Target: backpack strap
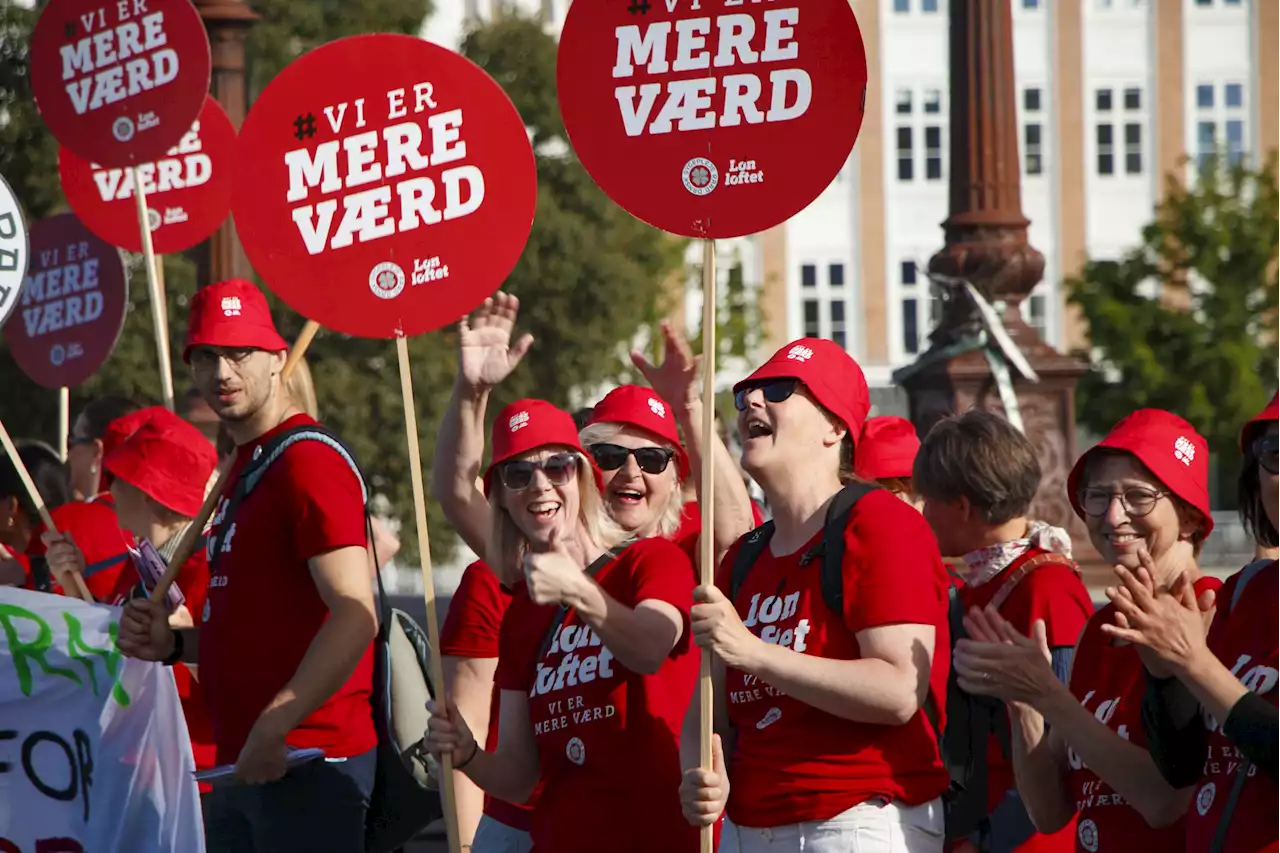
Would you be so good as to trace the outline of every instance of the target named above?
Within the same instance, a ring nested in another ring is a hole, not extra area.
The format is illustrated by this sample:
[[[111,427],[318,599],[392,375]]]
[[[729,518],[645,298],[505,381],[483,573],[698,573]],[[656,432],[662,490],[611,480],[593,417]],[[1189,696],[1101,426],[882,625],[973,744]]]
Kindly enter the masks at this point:
[[[770,520],[740,538],[739,545],[731,570],[729,598],[735,605],[738,594],[753,565],[765,550],[774,532],[774,522]]]
[[[566,605],[561,605],[557,610],[543,639],[535,661],[541,661],[550,647],[558,631],[570,608]],[[605,551],[583,570],[588,577],[592,578],[606,565],[614,560],[626,548],[620,547]]]
[[[1268,558],[1264,558],[1249,564],[1242,570],[1240,578],[1234,590],[1230,604],[1229,612],[1233,611],[1235,607],[1241,598],[1244,590],[1247,585],[1259,572],[1273,561]]]
[[[818,546],[801,560],[802,565],[810,559],[822,557],[820,581],[823,598],[829,608],[843,620],[843,559],[845,548],[845,534],[858,501],[872,492],[878,490],[877,486],[856,482],[842,488],[828,504],[821,541]]]
[[[1009,574],[997,590],[989,604],[998,610],[1021,582],[1032,572],[1043,565],[1051,563],[1065,565],[1078,573],[1078,564],[1069,558],[1053,552],[1048,552],[1028,559],[1021,563],[1014,571]]]

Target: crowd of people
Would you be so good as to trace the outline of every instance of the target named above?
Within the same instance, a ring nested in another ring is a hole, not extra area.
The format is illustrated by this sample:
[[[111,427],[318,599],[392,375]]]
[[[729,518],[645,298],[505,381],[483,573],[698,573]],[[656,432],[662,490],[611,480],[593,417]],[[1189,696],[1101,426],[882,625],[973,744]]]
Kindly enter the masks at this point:
[[[738,459],[723,438],[703,443],[700,362],[677,331],[665,326],[662,363],[631,354],[649,386],[621,385],[577,417],[545,400],[519,399],[489,418],[489,397],[537,348],[528,334],[517,338],[519,300],[500,292],[461,323],[456,385],[435,441],[429,491],[478,560],[466,568],[439,635],[445,668],[423,741],[436,758],[451,758],[460,840],[473,853],[695,852],[708,826],[721,853],[1005,853],[1016,851],[1247,853],[1277,849],[1278,415],[1276,398],[1241,430],[1240,514],[1259,556],[1223,583],[1198,566],[1211,530],[1208,443],[1176,412],[1137,409],[1074,463],[1066,496],[1115,580],[1096,611],[1065,532],[1032,515],[1042,475],[1034,446],[999,414],[975,410],[943,419],[921,437],[905,419],[873,416],[864,372],[840,345],[810,337],[789,343],[734,386]],[[25,442],[20,453],[58,528],[46,530],[10,459],[0,464],[0,583],[60,594],[80,575],[97,601],[123,606],[118,644],[124,654],[173,666],[198,768],[233,763],[238,783],[201,791],[210,853],[360,852],[376,772],[372,649],[379,622],[372,577],[399,545],[369,513],[368,484],[343,443],[319,426],[308,373],[284,376],[287,351],[259,290],[233,280],[202,289],[193,299],[184,355],[199,397],[218,419],[217,441],[174,412],[108,397],[91,403],[76,418],[65,463],[45,445]],[[141,553],[174,560],[223,466],[229,483],[168,599],[152,602],[135,563]],[[711,768],[700,766],[698,674],[703,653],[710,653],[714,727]],[[703,534],[712,537],[714,584],[700,585]],[[703,531],[699,498],[713,488],[712,529]],[[290,749],[318,747],[324,758],[291,765]],[[744,474],[764,493],[763,507],[751,498]],[[709,453],[716,482],[701,481]]]

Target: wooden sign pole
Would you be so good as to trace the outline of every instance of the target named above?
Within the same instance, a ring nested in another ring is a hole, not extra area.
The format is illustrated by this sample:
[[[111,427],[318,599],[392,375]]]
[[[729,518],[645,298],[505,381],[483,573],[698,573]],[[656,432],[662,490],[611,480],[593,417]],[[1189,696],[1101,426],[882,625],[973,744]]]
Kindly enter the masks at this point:
[[[436,692],[436,702],[445,702],[443,694],[444,676],[439,644],[439,632],[435,601],[434,583],[430,556],[425,496],[417,421],[412,384],[407,338],[399,336],[396,341],[409,454],[411,480],[428,633],[432,684]],[[441,774],[442,800],[448,843],[451,853],[460,853],[460,840],[451,755],[441,754]]]
[[[703,243],[703,283],[702,352],[703,379],[702,400],[702,458],[700,507],[702,528],[699,539],[700,555],[700,585],[714,586],[715,548],[713,511],[714,499],[714,448],[717,438],[715,428],[716,400],[715,392],[716,360],[716,318],[717,294],[715,241],[707,238]],[[699,731],[700,763],[703,770],[712,771],[712,740],[714,728],[714,700],[711,651],[704,648],[701,653],[699,684]],[[703,826],[701,832],[701,853],[714,853],[714,826]]]
[[[131,169],[146,272],[148,281],[164,404],[170,410],[174,410],[174,395],[171,362],[168,347],[167,321],[164,296],[157,272],[157,259],[154,253],[147,208],[140,170],[136,167]]]
[[[58,530],[41,496],[24,464],[8,431],[0,420],[0,443],[13,464],[28,495],[36,507],[39,516],[48,532],[57,534]],[[87,602],[95,602],[94,597],[88,589],[81,574],[77,571],[71,573],[72,589],[67,591]]]

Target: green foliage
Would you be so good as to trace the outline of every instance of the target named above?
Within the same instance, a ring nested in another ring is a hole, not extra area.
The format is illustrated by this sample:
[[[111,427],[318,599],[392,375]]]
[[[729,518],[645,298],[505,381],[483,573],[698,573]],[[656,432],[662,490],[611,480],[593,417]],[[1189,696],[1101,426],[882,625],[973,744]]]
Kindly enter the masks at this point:
[[[15,2],[2,2],[0,6],[0,174],[11,184],[29,222],[44,217],[64,204],[57,170],[57,144],[40,119],[30,87],[27,44],[38,15],[37,9],[28,9]]]
[[[322,44],[347,36],[370,33],[399,33],[416,35],[433,10],[433,0],[361,0],[357,2],[342,0],[247,0],[260,19],[249,32],[246,48],[249,91],[251,100],[289,63],[303,53]]]
[[[539,197],[531,239],[505,287],[522,299],[520,330],[535,334],[534,350],[499,393],[490,416],[511,399],[533,395],[567,406],[573,388],[598,386],[625,373],[625,353],[639,329],[659,316],[661,285],[679,267],[684,244],[637,221],[608,200],[569,151],[555,98],[556,42],[529,19],[505,18],[471,33],[463,51],[504,85],[538,142]],[[417,555],[403,412],[395,346],[391,341],[360,340],[322,329],[308,351],[321,417],[353,446],[375,488],[401,522],[402,560],[412,565]],[[290,58],[319,42],[362,31],[417,31],[425,6],[421,1],[385,0],[360,4],[255,0],[253,6],[264,18],[250,34],[251,91],[258,91]],[[98,374],[72,392],[72,413],[91,397],[111,393],[158,401],[160,386],[146,278],[133,255],[129,309],[120,343]],[[40,146],[56,151],[32,107],[0,130],[0,165],[35,219],[48,213],[61,201],[54,158]],[[425,468],[429,469],[436,430],[446,407],[456,365],[456,331],[450,328],[409,341],[418,428]],[[14,436],[57,439],[57,393],[32,385],[0,350],[0,395],[10,403],[1,413]],[[191,381],[181,355],[188,303],[197,285],[194,264],[182,257],[165,257],[166,291],[176,394],[180,399]],[[34,16],[10,5],[0,10],[0,96],[29,105],[30,95],[6,95],[25,72],[21,49]],[[456,542],[436,505],[427,504],[432,557],[447,559]],[[295,339],[304,321],[268,293],[277,325],[286,340]]]
[[[1185,417],[1206,437],[1217,466],[1219,483],[1234,484],[1239,462],[1238,433],[1243,423],[1261,409],[1277,385],[1277,352],[1277,163],[1273,155],[1259,171],[1217,160],[1202,172],[1202,178],[1189,189],[1171,179],[1155,219],[1143,231],[1142,244],[1117,261],[1089,261],[1078,278],[1067,281],[1070,302],[1078,305],[1089,325],[1094,369],[1079,382],[1077,410],[1081,420],[1091,431],[1102,435],[1131,410],[1146,407],[1163,408]],[[1166,299],[1150,299],[1142,289],[1154,282],[1162,286]],[[1222,504],[1233,506],[1233,487],[1221,488]]]

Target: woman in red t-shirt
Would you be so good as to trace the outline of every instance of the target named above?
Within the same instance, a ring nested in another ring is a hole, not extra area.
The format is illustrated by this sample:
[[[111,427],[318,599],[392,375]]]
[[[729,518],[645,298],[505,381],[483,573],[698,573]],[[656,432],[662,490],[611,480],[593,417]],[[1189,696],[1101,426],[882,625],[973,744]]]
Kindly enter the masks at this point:
[[[701,525],[695,502],[692,513],[685,508],[681,484],[701,463],[701,444],[694,429],[701,416],[696,363],[686,344],[664,325],[665,357],[659,368],[634,352],[632,358],[654,386],[653,390],[630,385],[613,390],[584,416],[579,440],[593,455],[603,484],[604,509],[613,522],[633,538],[670,538],[695,561]],[[478,555],[485,555],[494,520],[483,488],[475,483],[483,455],[483,429],[488,393],[512,372],[532,344],[528,335],[511,346],[511,333],[518,314],[518,300],[501,292],[477,312],[460,334],[459,366],[455,392],[436,443],[432,484],[433,494],[460,535]],[[483,580],[474,574],[486,567],[482,561],[455,594],[441,639],[447,691],[477,732],[493,731],[502,714],[495,702],[492,675],[497,666],[498,627],[518,568],[489,564],[499,577]],[[480,793],[462,774],[455,774],[461,838],[477,852],[527,845],[528,811],[487,797],[480,817]],[[758,521],[744,485],[721,441],[713,449],[719,455],[716,512],[716,550],[719,555]],[[677,424],[683,424],[691,442],[688,451],[681,443]],[[673,407],[660,392],[668,393],[681,404]]]
[[[1116,608],[1116,624],[1104,626],[1108,635],[1136,643],[1149,674],[1142,715],[1152,756],[1169,785],[1196,786],[1186,818],[1186,850],[1191,853],[1256,853],[1280,849],[1276,824],[1278,715],[1276,690],[1280,665],[1277,636],[1280,575],[1275,558],[1265,556],[1230,578],[1220,592],[1206,639],[1204,625],[1211,601],[1204,595],[1198,601],[1190,584],[1182,581],[1166,593],[1145,569],[1116,568],[1123,585],[1106,591]],[[1241,440],[1244,457],[1239,486],[1241,519],[1261,550],[1276,548],[1280,478],[1277,397],[1267,407],[1243,428]]]
[[[1145,686],[1136,647],[1111,640],[1102,629],[1114,619],[1114,608],[1108,605],[1092,615],[1075,648],[1068,685],[1064,687],[1053,674],[1043,621],[1037,621],[1035,638],[1023,637],[995,611],[974,611],[966,624],[971,639],[958,644],[954,663],[963,688],[975,694],[998,697],[1007,703],[1013,725],[1013,761],[1018,790],[1036,827],[1043,833],[1057,832],[1077,817],[1075,850],[1085,853],[1128,853],[1135,850],[1180,851],[1184,832],[1181,820],[1191,791],[1172,787],[1160,775],[1146,748],[1141,722],[1141,704]],[[1125,418],[1098,444],[1079,458],[1067,479],[1072,507],[1085,522],[1092,544],[1105,561],[1135,569],[1144,564],[1163,588],[1184,575],[1204,590],[1221,586],[1216,579],[1201,577],[1195,559],[1213,524],[1208,498],[1208,445],[1187,421],[1163,410],[1143,409]]]
[[[838,344],[808,337],[787,345],[735,389],[743,467],[763,489],[774,514],[772,537],[734,591],[733,568],[741,543],[728,551],[714,587],[697,589],[691,623],[697,643],[713,652],[717,727],[712,772],[698,768],[698,704],[689,706],[681,743],[686,772],[680,790],[686,817],[694,825],[709,825],[727,810],[722,849],[750,853],[834,853],[838,851],[941,851],[944,833],[941,797],[949,782],[939,756],[936,730],[943,726],[948,665],[947,579],[935,541],[922,515],[884,489],[870,492],[855,504],[845,530],[840,613],[822,592],[820,546],[828,504],[853,475],[854,445],[870,407],[863,371]]]
[[[198,429],[166,409],[158,409],[102,460],[104,471],[112,476],[110,487],[120,525],[135,536],[150,542],[167,562],[204,501],[205,490],[216,465],[216,453],[212,445]],[[196,768],[214,767],[215,747],[195,667],[179,663],[172,667],[189,732]],[[177,629],[202,625],[209,575],[204,548],[199,548],[182,567],[174,583],[186,600],[170,617],[170,624]],[[71,567],[85,560],[74,537],[46,535],[50,568]],[[147,595],[134,564],[123,569],[113,592],[102,600],[116,607],[133,597]]]
[[[679,773],[677,730],[693,691],[698,665],[686,628],[695,576],[687,556],[671,542],[655,536],[620,548],[627,536],[604,512],[599,493],[599,475],[584,454],[570,415],[541,400],[520,400],[503,409],[493,427],[493,459],[483,479],[493,521],[488,552],[492,566],[523,568],[524,581],[515,583],[511,605],[503,621],[496,681],[501,691],[498,745],[492,753],[481,748],[452,700],[431,719],[427,742],[434,754],[450,753],[455,766],[489,794],[511,802],[524,802],[542,780],[538,804],[531,822],[534,851],[568,853],[606,849],[621,851],[695,850],[698,833],[682,820],[673,782]]]

